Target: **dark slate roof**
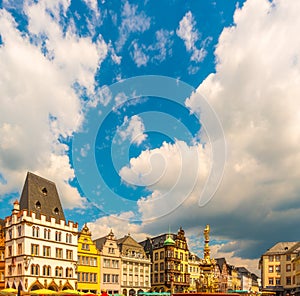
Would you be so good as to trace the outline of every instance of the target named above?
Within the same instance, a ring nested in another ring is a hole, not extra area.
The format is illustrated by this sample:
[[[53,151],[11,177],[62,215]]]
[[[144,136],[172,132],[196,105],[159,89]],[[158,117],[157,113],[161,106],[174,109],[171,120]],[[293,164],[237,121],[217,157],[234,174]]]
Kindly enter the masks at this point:
[[[246,275],[251,276],[251,272],[249,271],[244,267],[236,267],[237,271],[241,274],[245,274]]]
[[[107,239],[107,236],[99,238],[95,240],[92,241],[96,244],[96,248],[101,251],[102,250],[105,243]]]
[[[41,214],[45,215],[48,219],[51,217],[55,217],[57,221],[61,220],[65,220],[64,212],[63,211],[60,200],[55,183],[51,181],[36,175],[28,171],[26,178],[23,188],[20,200],[20,210],[25,210],[31,211],[37,213],[37,218]]]

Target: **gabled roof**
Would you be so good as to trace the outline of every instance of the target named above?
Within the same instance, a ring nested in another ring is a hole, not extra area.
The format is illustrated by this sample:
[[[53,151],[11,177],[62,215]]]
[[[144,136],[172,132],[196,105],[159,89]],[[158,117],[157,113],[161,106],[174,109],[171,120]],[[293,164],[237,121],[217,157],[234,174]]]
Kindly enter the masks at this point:
[[[141,248],[143,247],[129,235],[125,235],[124,237],[117,240],[117,244],[120,245],[124,245],[136,247]]]
[[[144,249],[142,245],[141,245],[136,241],[129,235],[125,235],[124,237],[117,240],[117,243],[121,252],[125,251],[125,252],[130,249],[131,250],[133,249],[138,250],[142,252],[144,252]]]
[[[60,200],[55,183],[32,173],[28,171],[26,178],[23,188],[20,200],[20,210],[25,210],[31,211],[37,213],[37,216],[41,214],[45,215],[48,218],[55,217],[57,221],[61,220],[65,220],[64,212],[63,211]]]

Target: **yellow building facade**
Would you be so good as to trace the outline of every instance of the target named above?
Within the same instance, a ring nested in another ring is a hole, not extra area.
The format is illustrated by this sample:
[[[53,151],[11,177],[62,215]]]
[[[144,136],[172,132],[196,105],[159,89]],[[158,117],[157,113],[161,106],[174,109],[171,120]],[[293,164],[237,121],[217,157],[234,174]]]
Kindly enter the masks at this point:
[[[95,243],[93,242],[91,237],[91,233],[86,225],[85,225],[82,230],[79,234],[78,241],[78,254],[77,273],[78,277],[77,290],[84,292],[90,292],[96,294],[101,292],[100,284],[100,253],[96,247]]]
[[[295,290],[297,286],[296,279],[296,264],[295,259],[300,250],[300,242],[279,242],[262,255],[260,261],[260,266],[262,278],[262,290],[275,291],[278,295],[291,294]]]

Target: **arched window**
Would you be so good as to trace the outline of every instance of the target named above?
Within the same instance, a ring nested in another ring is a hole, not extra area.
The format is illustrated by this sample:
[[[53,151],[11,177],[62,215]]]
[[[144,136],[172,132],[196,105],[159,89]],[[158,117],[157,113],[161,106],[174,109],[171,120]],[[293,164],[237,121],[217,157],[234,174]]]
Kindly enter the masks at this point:
[[[40,266],[38,265],[36,265],[36,275],[39,275],[40,273]]]
[[[49,228],[48,233],[48,239],[50,239],[51,232]]]
[[[35,234],[35,226],[33,226],[32,229],[32,235],[34,238]]]
[[[39,275],[40,268],[39,265],[32,264],[31,267],[31,275]]]
[[[39,230],[40,230],[38,226],[36,229],[36,237],[39,237]]]
[[[55,270],[55,276],[58,277],[59,275],[59,267],[56,267]]]

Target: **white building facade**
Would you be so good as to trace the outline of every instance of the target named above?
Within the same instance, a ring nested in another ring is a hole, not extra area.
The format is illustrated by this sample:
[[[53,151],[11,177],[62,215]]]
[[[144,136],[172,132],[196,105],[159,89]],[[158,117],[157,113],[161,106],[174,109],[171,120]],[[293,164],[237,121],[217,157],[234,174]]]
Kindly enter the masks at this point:
[[[52,197],[48,195],[47,187],[50,187],[49,193],[53,192],[53,183],[34,175],[27,178],[24,187],[26,190],[31,187],[39,187],[46,200],[42,200],[35,194],[34,190],[28,190],[28,194],[23,191],[20,203],[16,201],[11,215],[5,219],[5,226],[6,234],[5,247],[6,257],[5,262],[6,266],[5,273],[5,286],[18,289],[20,286],[21,291],[28,292],[39,289],[44,288],[56,291],[60,291],[66,289],[76,289],[77,281],[77,275],[75,271],[77,259],[77,243],[78,227],[77,223],[65,221],[60,202],[57,204],[57,196]],[[36,208],[36,211],[31,209],[33,204]],[[23,202],[23,209],[19,206]],[[30,201],[31,197],[35,200]]]

